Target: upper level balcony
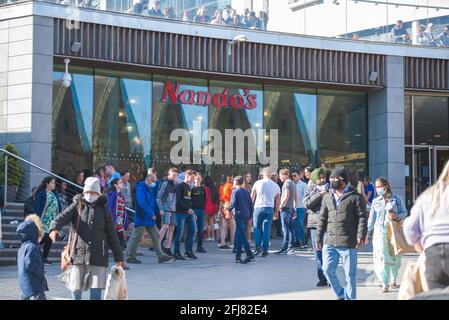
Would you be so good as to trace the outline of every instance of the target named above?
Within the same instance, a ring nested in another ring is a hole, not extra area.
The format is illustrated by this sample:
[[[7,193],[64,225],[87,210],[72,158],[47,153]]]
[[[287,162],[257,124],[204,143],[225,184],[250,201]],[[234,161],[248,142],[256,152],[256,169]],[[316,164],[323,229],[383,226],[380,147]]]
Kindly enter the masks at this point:
[[[153,19],[185,21],[195,24],[207,24],[241,30],[256,30],[280,33],[360,41],[372,41],[404,46],[425,46],[444,49],[449,48],[449,2],[445,0],[288,0],[164,0],[157,1],[149,0],[34,0],[37,1],[51,3],[66,7],[66,12],[75,12],[79,6],[91,10],[101,10]],[[0,0],[0,6],[6,6],[31,0]]]

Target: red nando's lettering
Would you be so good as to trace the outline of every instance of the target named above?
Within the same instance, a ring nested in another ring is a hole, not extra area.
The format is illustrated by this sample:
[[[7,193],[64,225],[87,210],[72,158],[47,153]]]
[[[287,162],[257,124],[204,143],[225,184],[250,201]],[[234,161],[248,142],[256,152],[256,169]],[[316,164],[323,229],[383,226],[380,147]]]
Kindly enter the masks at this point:
[[[247,88],[243,88],[243,96],[238,93],[231,96],[228,95],[229,88],[225,88],[222,93],[219,93],[212,95],[209,92],[203,91],[184,90],[179,93],[180,84],[178,83],[175,88],[171,81],[165,81],[161,101],[166,104],[168,95],[171,103],[174,104],[178,103],[201,106],[207,106],[211,104],[216,108],[226,108],[231,107],[236,109],[240,109],[244,108],[250,110],[256,108],[256,94],[250,94],[250,90]]]

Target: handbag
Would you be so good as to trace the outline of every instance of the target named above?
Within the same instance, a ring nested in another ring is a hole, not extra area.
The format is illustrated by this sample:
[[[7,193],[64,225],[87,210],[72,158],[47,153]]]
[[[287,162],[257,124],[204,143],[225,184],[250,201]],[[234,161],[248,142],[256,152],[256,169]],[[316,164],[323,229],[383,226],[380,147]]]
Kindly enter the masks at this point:
[[[81,215],[81,210],[82,209],[78,208],[78,216],[77,223],[75,228],[72,226],[67,244],[61,253],[61,270],[65,271],[71,266],[72,262],[72,256],[75,250],[76,243],[77,241],[79,224]]]
[[[416,253],[414,246],[409,245],[405,238],[403,230],[403,220],[398,221],[387,221],[387,236],[388,240],[391,245],[390,251],[392,251],[390,254],[394,256],[403,254],[408,253]]]

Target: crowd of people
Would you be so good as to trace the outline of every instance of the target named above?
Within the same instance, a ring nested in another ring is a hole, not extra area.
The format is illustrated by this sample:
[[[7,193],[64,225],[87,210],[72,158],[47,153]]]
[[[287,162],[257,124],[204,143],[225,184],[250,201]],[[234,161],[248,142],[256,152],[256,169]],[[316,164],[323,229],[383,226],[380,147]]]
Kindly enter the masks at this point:
[[[126,270],[130,265],[142,263],[137,248],[145,232],[150,235],[153,250],[159,263],[198,258],[198,254],[208,254],[203,245],[204,241],[216,241],[220,250],[232,250],[236,263],[247,264],[255,261],[256,256],[264,258],[270,255],[294,254],[296,250],[306,249],[308,244],[315,255],[318,288],[330,286],[338,299],[356,300],[357,249],[368,242],[372,234],[374,270],[384,293],[398,287],[398,273],[402,257],[391,252],[385,222],[405,220],[406,235],[411,243],[432,253],[430,261],[443,258],[447,250],[447,217],[439,215],[443,201],[448,195],[449,163],[435,187],[419,198],[409,218],[402,198],[393,192],[387,179],[379,176],[374,184],[369,176],[355,183],[347,170],[340,166],[329,172],[324,165],[313,170],[309,167],[296,170],[282,169],[278,172],[270,168],[263,168],[255,182],[250,173],[236,176],[225,175],[218,187],[211,177],[183,166],[170,168],[163,179],[158,179],[156,170],[151,167],[134,189],[130,187],[128,171],[119,172],[110,164],[85,179],[83,171],[77,172],[74,180],[82,189],[70,193],[66,182],[59,183],[51,176],[44,178],[40,186],[35,188],[25,207],[26,220],[18,226],[17,231],[23,242],[19,255],[19,275],[23,299],[44,299],[47,286],[44,272],[34,272],[34,268],[44,269],[52,243],[62,234],[65,226],[71,225],[77,235],[72,259],[73,265],[67,284],[74,299],[81,299],[82,292],[89,289],[91,299],[100,299],[106,283],[109,250],[113,252],[114,262]],[[430,267],[426,270],[431,288],[449,285],[444,277],[447,267]],[[270,254],[272,222],[281,224],[282,245]],[[341,256],[347,284],[343,287],[335,273]],[[425,216],[424,207],[432,207],[436,219]],[[437,202],[430,192],[440,193]],[[185,251],[180,252],[183,238]],[[43,253],[38,245],[38,240],[43,246]]]
[[[436,35],[433,28],[433,23],[428,23],[426,27],[426,25],[418,24],[416,31],[415,41],[413,41],[412,36],[407,30],[402,20],[398,20],[395,25],[390,32],[392,41],[398,43],[408,43],[413,44],[430,46],[437,47],[449,47],[449,26],[445,26],[442,32]]]

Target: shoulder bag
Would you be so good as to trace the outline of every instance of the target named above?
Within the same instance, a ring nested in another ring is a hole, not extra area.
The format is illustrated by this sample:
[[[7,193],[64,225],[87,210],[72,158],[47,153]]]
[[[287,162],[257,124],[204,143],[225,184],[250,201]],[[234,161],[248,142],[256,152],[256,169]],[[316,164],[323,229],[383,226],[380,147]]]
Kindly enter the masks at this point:
[[[78,207],[78,216],[76,226],[74,229],[72,225],[67,244],[61,253],[61,270],[65,271],[71,266],[72,262],[73,256],[75,249],[78,236],[78,230],[80,221],[81,213],[81,209],[82,208]]]

